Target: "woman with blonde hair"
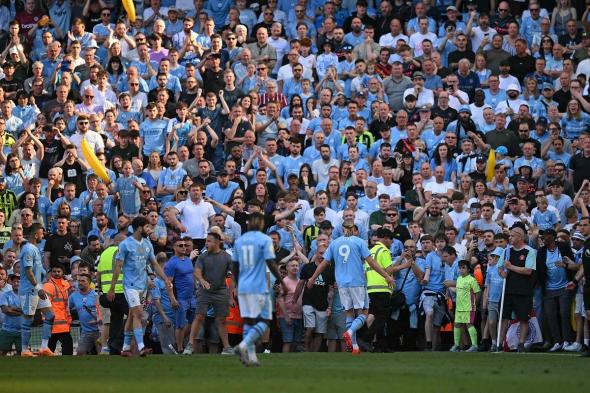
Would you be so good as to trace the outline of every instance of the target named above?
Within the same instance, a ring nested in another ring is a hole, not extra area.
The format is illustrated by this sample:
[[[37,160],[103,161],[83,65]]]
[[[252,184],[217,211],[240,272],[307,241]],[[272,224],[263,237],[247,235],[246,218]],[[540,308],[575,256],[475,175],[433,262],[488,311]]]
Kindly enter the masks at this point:
[[[537,79],[533,78],[527,78],[525,81],[525,85],[524,90],[522,95],[522,99],[528,104],[529,108],[534,108],[536,105],[540,97],[538,83]]]
[[[590,115],[582,111],[580,107],[580,103],[575,99],[569,101],[567,107],[567,111],[562,118],[560,123],[561,125],[564,137],[572,140],[577,138],[590,127]]]

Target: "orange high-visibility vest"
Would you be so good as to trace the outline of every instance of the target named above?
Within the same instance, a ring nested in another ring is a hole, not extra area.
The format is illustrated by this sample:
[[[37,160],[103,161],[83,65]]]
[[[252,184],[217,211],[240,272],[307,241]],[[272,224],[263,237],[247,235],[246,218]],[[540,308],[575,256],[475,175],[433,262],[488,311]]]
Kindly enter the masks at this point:
[[[70,332],[70,327],[72,320],[68,306],[69,293],[70,285],[67,280],[50,278],[48,282],[43,285],[43,289],[48,295],[51,301],[53,313],[54,313],[55,317],[52,329],[52,334],[59,333],[66,333]]]
[[[243,335],[243,321],[240,315],[239,306],[236,300],[235,306],[229,308],[229,314],[226,320],[226,324],[227,334]],[[226,286],[230,287],[232,279],[228,277],[226,280]]]

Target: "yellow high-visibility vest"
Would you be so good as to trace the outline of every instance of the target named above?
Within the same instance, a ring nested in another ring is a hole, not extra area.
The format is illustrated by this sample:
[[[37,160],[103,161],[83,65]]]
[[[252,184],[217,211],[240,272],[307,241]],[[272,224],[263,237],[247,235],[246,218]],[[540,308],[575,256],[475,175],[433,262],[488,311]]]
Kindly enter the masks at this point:
[[[114,257],[118,249],[118,246],[110,246],[102,252],[99,259],[99,263],[97,268],[97,272],[100,276],[101,288],[102,292],[106,293],[110,290],[113,273],[114,265]],[[121,272],[118,277],[115,287],[115,293],[124,293],[123,286],[123,273]]]
[[[374,270],[365,262],[365,267],[367,282],[367,293],[384,292],[392,294],[392,288],[389,287],[386,280],[379,273]],[[392,259],[390,250],[380,242],[377,242],[374,247],[370,251],[371,255],[384,270],[392,264]]]

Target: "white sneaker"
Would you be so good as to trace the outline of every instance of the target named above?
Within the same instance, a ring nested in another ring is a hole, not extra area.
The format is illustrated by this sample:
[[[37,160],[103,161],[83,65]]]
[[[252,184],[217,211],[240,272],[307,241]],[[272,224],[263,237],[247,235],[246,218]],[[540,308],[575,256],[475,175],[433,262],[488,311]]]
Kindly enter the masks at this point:
[[[464,352],[468,352],[473,353],[478,352],[478,347],[474,345],[472,346]]]
[[[551,353],[560,351],[562,349],[562,345],[560,343],[556,343],[547,351]]]
[[[563,349],[568,352],[579,352],[582,348],[582,344],[581,344],[578,342],[574,342],[569,345],[565,346],[564,347]]]
[[[188,343],[184,350],[182,354],[185,355],[192,355],[193,353],[193,349],[191,344],[189,343]]]
[[[263,353],[266,354],[270,354],[271,353],[270,349],[265,349]]]
[[[222,350],[221,355],[234,355],[234,349],[231,347],[227,347]]]
[[[453,345],[449,351],[452,352],[460,352],[460,350],[458,346],[454,345]]]

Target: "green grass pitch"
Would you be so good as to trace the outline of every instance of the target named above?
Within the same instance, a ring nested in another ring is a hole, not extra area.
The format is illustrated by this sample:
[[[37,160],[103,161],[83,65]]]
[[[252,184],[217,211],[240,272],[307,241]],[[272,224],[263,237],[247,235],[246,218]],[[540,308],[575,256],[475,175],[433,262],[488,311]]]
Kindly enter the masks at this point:
[[[0,358],[0,365],[3,393],[71,392],[100,393],[116,392],[141,393],[161,392],[166,393],[200,392],[239,393],[293,392],[300,393],[327,392],[343,393],[420,392],[438,393],[449,392],[499,392],[506,393],[549,392],[553,393],[589,391],[590,359],[567,354],[517,354],[417,353],[363,354],[357,357],[347,354],[279,354],[261,355],[262,368],[244,368],[234,356],[195,355],[191,357],[173,356],[156,356],[128,359],[116,357],[67,357],[30,359],[14,358]]]

